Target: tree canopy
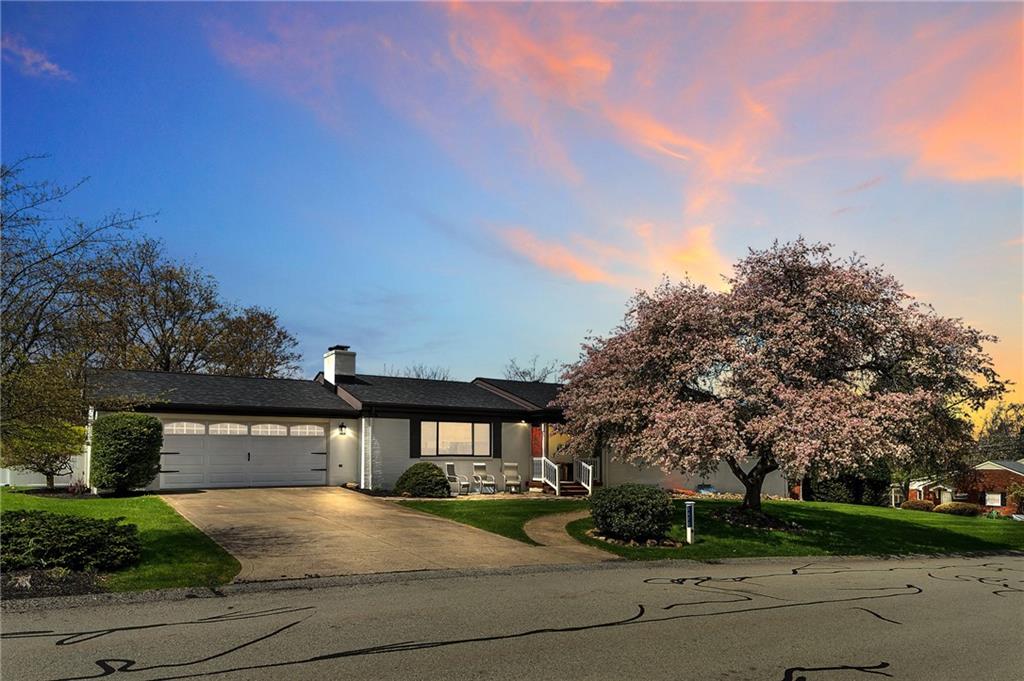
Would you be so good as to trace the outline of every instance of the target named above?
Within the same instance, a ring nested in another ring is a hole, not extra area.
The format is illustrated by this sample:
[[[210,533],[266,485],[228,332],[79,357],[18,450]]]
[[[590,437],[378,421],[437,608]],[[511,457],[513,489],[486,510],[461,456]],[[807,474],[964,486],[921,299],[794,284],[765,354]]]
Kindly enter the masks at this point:
[[[801,240],[751,252],[737,263],[723,293],[689,281],[663,284],[652,292],[639,292],[631,301],[623,323],[608,336],[588,338],[579,359],[566,373],[566,385],[557,400],[566,414],[567,452],[590,457],[597,447],[608,447],[617,458],[633,464],[707,474],[724,462],[746,487],[745,508],[760,510],[760,489],[766,474],[780,469],[792,479],[813,471],[821,478],[884,461],[908,462],[951,432],[961,433],[965,409],[980,407],[1006,390],[983,346],[996,339],[912,299],[896,279],[858,257],[838,259],[829,246]]]
[[[0,276],[0,446],[3,464],[51,475],[77,437],[70,428],[85,423],[84,370],[88,367],[227,373],[268,377],[290,375],[297,369],[296,339],[281,324],[273,311],[257,306],[239,307],[221,298],[214,278],[190,264],[169,259],[160,242],[138,236],[136,229],[146,216],[116,211],[91,222],[60,214],[60,203],[83,184],[63,185],[25,178],[27,169],[41,157],[29,157],[0,167],[0,247],[4,256]]]

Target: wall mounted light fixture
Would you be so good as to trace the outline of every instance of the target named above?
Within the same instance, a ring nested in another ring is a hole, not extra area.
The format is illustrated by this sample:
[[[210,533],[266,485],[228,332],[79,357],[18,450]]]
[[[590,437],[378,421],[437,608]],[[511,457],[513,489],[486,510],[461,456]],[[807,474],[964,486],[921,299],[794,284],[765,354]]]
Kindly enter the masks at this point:
[[[347,431],[347,427],[345,423],[341,423],[338,428],[338,431],[339,435],[345,435]]]

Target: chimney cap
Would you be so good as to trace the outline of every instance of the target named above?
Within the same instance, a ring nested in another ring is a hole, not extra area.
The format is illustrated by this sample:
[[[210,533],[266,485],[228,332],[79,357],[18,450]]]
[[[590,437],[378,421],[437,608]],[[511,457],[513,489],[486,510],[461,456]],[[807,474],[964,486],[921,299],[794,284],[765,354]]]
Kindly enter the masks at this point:
[[[328,351],[333,351],[337,350],[342,351],[348,351],[351,347],[348,345],[344,345],[338,344],[340,345],[334,345],[328,348]]]

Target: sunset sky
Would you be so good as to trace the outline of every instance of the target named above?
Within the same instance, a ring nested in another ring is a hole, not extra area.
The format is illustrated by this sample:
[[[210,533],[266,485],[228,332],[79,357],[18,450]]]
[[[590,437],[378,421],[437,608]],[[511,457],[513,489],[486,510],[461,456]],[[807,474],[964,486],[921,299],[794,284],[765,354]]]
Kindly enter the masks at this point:
[[[328,344],[351,343],[364,372],[419,362],[447,366],[460,378],[498,374],[509,357],[572,361],[586,332],[606,333],[620,318],[632,290],[686,275],[714,286],[745,251],[802,235],[886,266],[916,297],[1002,338],[992,349],[1000,373],[1019,382],[1022,376],[1022,207],[1024,12],[1021,4],[499,5],[459,4],[4,4],[2,8],[2,153],[5,163],[31,152],[51,155],[32,166],[34,175],[64,182],[92,178],[64,207],[68,213],[92,219],[114,208],[159,214],[143,230],[164,239],[173,256],[192,259],[218,278],[229,300],[273,307],[300,340],[306,375],[313,375]]]

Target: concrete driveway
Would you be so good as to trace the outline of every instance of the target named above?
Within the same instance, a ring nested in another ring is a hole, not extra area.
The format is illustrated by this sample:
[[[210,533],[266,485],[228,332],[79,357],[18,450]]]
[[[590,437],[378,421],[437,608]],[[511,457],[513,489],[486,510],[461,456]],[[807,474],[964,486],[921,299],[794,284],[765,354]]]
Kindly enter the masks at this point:
[[[237,558],[243,566],[235,581],[248,581],[419,570],[501,567],[548,564],[598,562],[613,556],[582,545],[536,547],[438,517],[419,513],[385,500],[339,488],[319,487],[315,488],[273,488],[212,490],[163,494],[163,499]]]

